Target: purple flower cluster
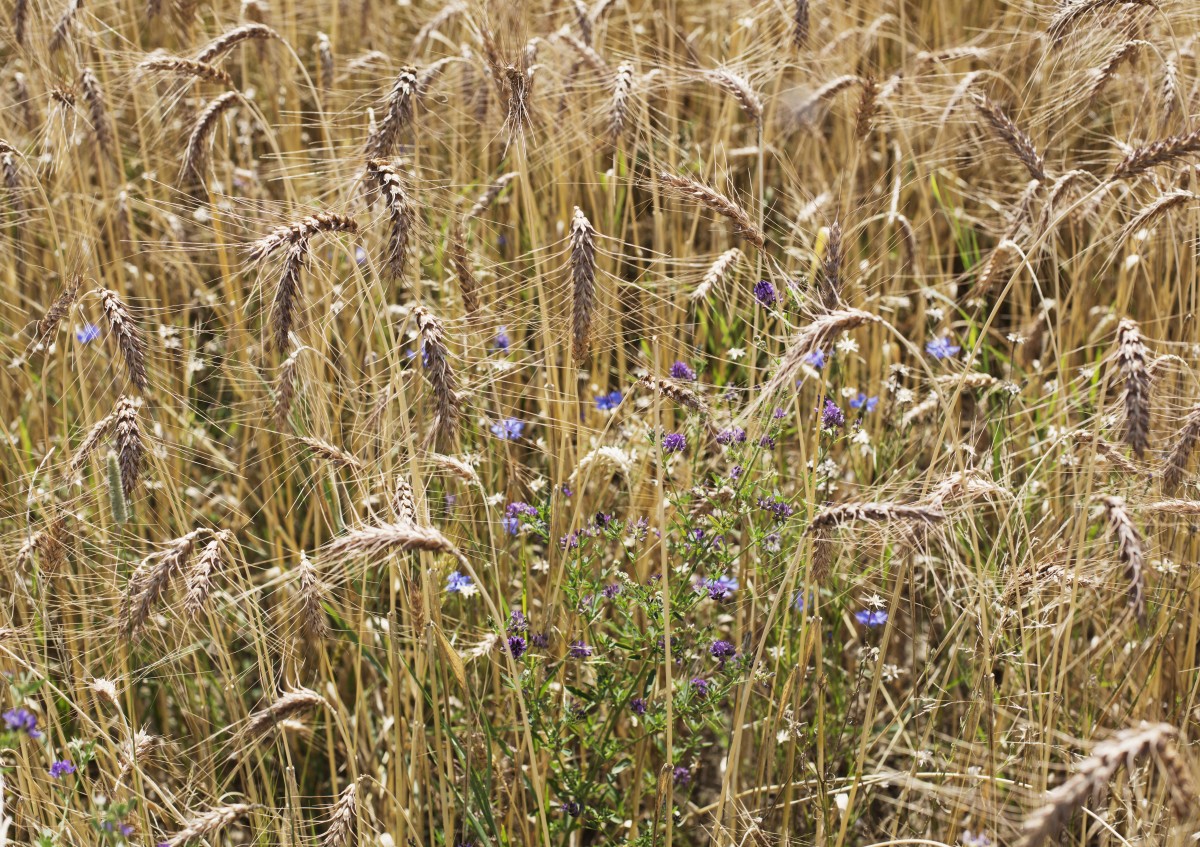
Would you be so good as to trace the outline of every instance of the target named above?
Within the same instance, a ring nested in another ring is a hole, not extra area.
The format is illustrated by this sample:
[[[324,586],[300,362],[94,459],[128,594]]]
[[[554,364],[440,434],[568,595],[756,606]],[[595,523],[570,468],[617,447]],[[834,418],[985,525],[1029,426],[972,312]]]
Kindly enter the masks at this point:
[[[710,598],[717,601],[725,600],[729,597],[740,587],[736,578],[725,575],[715,578],[698,578],[694,587],[697,594],[707,593]]]
[[[843,412],[833,400],[826,398],[822,411],[822,428],[828,430],[837,429],[843,427],[845,423],[845,416]]]
[[[715,640],[710,647],[710,653],[722,666],[728,660],[736,656],[736,647],[730,642],[726,640]]]
[[[711,683],[703,678],[696,677],[690,680],[690,685],[698,697],[705,698],[711,693]]]
[[[503,527],[507,533],[514,536],[519,533],[522,517],[537,518],[537,509],[523,502],[517,501],[508,504],[504,517],[501,522]]]
[[[645,714],[647,710],[647,703],[645,699],[640,697],[634,697],[629,702],[630,710],[636,715],[641,716]]]
[[[509,652],[514,659],[520,659],[527,649],[527,643],[524,637],[517,635],[510,635],[507,640],[507,645]]]
[[[38,739],[42,737],[42,733],[37,728],[37,717],[31,712],[24,708],[18,708],[5,711],[2,716],[6,729],[10,731],[26,733],[31,739]]]
[[[758,506],[763,509],[769,512],[775,517],[777,521],[783,521],[794,514],[794,508],[788,503],[773,496],[771,497],[760,497],[758,501]]]
[[[505,326],[500,326],[494,341],[494,349],[502,351],[508,351],[511,342]]]
[[[775,306],[779,300],[775,288],[771,282],[767,280],[761,280],[754,285],[753,294],[756,300],[762,305],[769,308]]]
[[[734,427],[722,430],[715,437],[717,442],[722,445],[739,444],[745,443],[747,439],[747,434],[745,430],[739,427]]]
[[[582,659],[592,656],[594,652],[593,648],[580,639],[571,644],[568,652],[571,658]]]
[[[60,779],[63,777],[74,773],[76,769],[72,762],[68,760],[59,760],[52,763],[49,769],[50,776],[55,779]]]
[[[664,436],[662,443],[662,449],[664,453],[672,453],[681,452],[685,450],[687,446],[686,439],[684,435],[680,433],[670,433]]]
[[[687,381],[694,381],[697,377],[696,371],[686,363],[682,361],[676,361],[671,367],[669,372],[671,377],[678,380]]]

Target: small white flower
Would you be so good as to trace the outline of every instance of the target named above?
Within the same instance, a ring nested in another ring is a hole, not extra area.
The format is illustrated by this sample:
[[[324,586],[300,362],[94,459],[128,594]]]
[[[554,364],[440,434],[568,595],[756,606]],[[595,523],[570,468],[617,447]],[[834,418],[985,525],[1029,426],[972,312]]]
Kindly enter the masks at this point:
[[[837,351],[844,354],[857,353],[860,349],[856,340],[847,333],[843,333],[842,337],[834,344]]]
[[[1026,342],[1028,340],[1025,336],[1018,333],[1009,333],[1006,337],[1009,342],[1015,345],[1020,345]]]
[[[729,358],[735,361],[739,360],[744,357],[746,352],[744,348],[736,347],[735,348],[731,348],[726,352]]]

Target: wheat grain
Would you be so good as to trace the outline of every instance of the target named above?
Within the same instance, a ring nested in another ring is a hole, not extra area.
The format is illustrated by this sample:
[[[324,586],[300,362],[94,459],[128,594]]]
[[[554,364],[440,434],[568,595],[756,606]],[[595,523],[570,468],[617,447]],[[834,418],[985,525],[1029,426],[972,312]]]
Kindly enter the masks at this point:
[[[1142,341],[1138,325],[1127,317],[1118,324],[1118,342],[1117,361],[1123,385],[1123,403],[1125,415],[1124,439],[1138,458],[1142,457],[1148,444],[1150,425],[1150,379],[1146,370],[1147,350]]]
[[[233,822],[249,813],[254,807],[248,804],[237,803],[214,808],[188,821],[182,829],[170,837],[166,842],[167,847],[182,847],[192,841],[202,839],[222,830]]]
[[[748,242],[761,249],[765,246],[765,237],[744,209],[734,201],[697,181],[665,172],[660,172],[659,180],[671,194],[697,202],[732,222],[737,233]]]
[[[1001,108],[987,97],[979,92],[973,92],[972,96],[976,107],[997,137],[1005,143],[1034,179],[1044,182],[1047,178],[1044,160],[1027,134],[1015,124]]]
[[[572,352],[575,363],[584,363],[589,351],[596,292],[595,230],[580,208],[575,207],[570,230],[570,241],[571,245],[570,266],[573,288],[572,329]]]
[[[442,323],[424,307],[416,306],[412,313],[416,322],[421,343],[421,353],[424,365],[424,372],[432,388],[435,400],[436,416],[431,433],[433,438],[452,438],[457,431],[462,400],[458,397],[456,376],[450,364],[450,355],[445,343]]]
[[[1107,495],[1101,498],[1105,508],[1109,530],[1117,539],[1118,555],[1125,568],[1125,574],[1129,595],[1129,604],[1140,620],[1145,614],[1144,579],[1145,563],[1141,536],[1133,524],[1122,497]]]
[[[385,161],[378,159],[370,159],[367,164],[367,173],[384,197],[384,202],[387,207],[390,225],[388,241],[387,263],[391,273],[398,278],[403,276],[410,252],[410,242],[416,219],[415,206],[404,188],[402,180],[397,170]]]
[[[281,38],[272,28],[260,23],[250,23],[233,28],[210,42],[195,56],[195,61],[207,64],[211,64],[216,60],[222,57],[239,44],[248,40],[255,40],[262,41]]]

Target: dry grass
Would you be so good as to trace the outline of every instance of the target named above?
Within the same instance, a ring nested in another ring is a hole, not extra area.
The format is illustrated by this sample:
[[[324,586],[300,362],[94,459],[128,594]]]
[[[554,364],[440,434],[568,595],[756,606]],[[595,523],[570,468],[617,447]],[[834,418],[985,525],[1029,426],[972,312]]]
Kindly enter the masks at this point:
[[[0,671],[0,841],[32,845],[267,844],[377,847],[873,845],[1190,845],[1200,819],[1193,774],[1200,719],[1200,483],[1194,455],[1200,434],[1200,130],[1199,8],[1185,0],[861,3],[452,2],[13,1],[0,51],[0,424]]]

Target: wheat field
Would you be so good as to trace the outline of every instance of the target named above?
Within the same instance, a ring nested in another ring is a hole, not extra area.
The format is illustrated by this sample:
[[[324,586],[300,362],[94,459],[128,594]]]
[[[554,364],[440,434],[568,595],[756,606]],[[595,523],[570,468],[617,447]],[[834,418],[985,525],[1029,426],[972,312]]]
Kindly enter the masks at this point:
[[[0,28],[0,673],[0,844],[341,847],[892,845],[1192,845],[1200,828],[1194,738],[1200,730],[1200,462],[1200,338],[1197,240],[1200,236],[1200,7],[1191,0],[595,0],[275,0],[4,0]]]

